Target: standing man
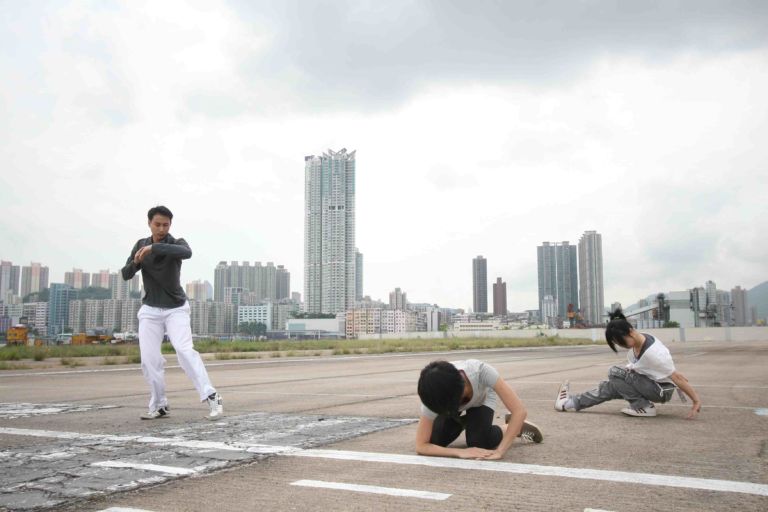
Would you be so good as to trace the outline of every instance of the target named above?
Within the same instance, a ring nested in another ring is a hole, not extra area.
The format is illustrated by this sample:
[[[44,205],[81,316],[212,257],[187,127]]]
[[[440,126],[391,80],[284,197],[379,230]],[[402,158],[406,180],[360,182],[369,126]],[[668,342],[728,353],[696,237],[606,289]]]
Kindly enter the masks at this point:
[[[148,211],[148,223],[151,233],[151,237],[138,239],[122,271],[123,280],[129,280],[141,269],[144,291],[143,304],[138,312],[141,365],[144,376],[150,388],[149,411],[140,417],[147,420],[168,417],[169,409],[165,391],[164,366],[165,360],[161,353],[161,345],[166,332],[175,350],[179,363],[198,391],[201,401],[207,402],[209,409],[208,419],[219,419],[223,414],[222,399],[210,383],[208,375],[199,353],[193,347],[190,319],[190,307],[183,289],[180,284],[180,272],[182,260],[191,258],[192,250],[183,238],[176,239],[169,232],[173,216],[172,212],[164,206],[155,206]]]

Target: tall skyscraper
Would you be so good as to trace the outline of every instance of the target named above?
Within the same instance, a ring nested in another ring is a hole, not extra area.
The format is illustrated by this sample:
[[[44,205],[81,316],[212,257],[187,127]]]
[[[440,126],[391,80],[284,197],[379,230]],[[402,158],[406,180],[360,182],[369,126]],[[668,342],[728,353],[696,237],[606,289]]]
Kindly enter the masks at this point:
[[[356,275],[355,279],[356,285],[355,287],[356,291],[356,301],[362,300],[363,294],[363,254],[356,248],[356,264],[355,269]]]
[[[473,259],[473,313],[488,313],[488,304],[487,300],[488,296],[487,283],[487,260],[481,255]]]
[[[48,305],[48,335],[51,336],[63,333],[69,326],[69,306],[70,300],[76,299],[76,291],[68,285],[61,283],[51,283]]]
[[[401,310],[407,309],[407,294],[399,288],[395,288],[395,290],[389,294],[389,303],[390,309]]]
[[[48,288],[49,272],[48,267],[44,267],[39,263],[32,262],[29,266],[22,267],[21,280],[21,290],[20,297],[25,297],[31,293],[36,293]]]
[[[537,248],[538,278],[539,306],[542,322],[547,322],[544,314],[544,297],[551,296],[557,307],[557,316],[562,320],[566,319],[569,303],[574,311],[579,310],[577,266],[577,255],[576,246],[571,246],[567,240],[561,243],[553,243],[545,242]]]
[[[65,283],[72,287],[76,289],[81,289],[86,288],[90,286],[90,274],[80,269],[73,268],[72,272],[65,272]]]
[[[337,152],[329,150],[321,156],[305,156],[305,229],[304,252],[304,286],[305,308],[308,313],[338,313],[354,308],[356,292],[355,207],[355,151],[348,153],[345,148]]]
[[[749,325],[749,317],[748,313],[749,309],[748,305],[747,290],[738,285],[733,289],[731,291],[731,298],[733,309],[733,324],[736,326],[745,326]]]
[[[0,302],[5,302],[9,293],[13,295],[19,295],[20,275],[20,267],[11,263],[10,261],[0,261]]]
[[[496,281],[493,285],[493,312],[494,316],[503,316],[507,314],[507,298],[506,283],[502,281],[501,277],[497,277]]]
[[[582,316],[589,325],[599,325],[603,324],[604,294],[602,250],[602,236],[595,231],[586,231],[579,240],[578,247],[579,283],[579,297],[581,306]]]

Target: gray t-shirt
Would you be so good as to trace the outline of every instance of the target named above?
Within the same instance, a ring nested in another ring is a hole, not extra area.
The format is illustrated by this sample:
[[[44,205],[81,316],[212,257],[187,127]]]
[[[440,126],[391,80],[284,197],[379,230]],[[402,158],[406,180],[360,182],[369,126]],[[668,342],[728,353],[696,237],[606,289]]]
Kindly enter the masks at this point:
[[[487,406],[495,410],[497,401],[497,395],[493,388],[500,377],[497,370],[491,366],[481,361],[473,359],[450,362],[459,370],[463,370],[469,380],[473,390],[473,394],[470,401],[459,408],[460,412],[483,405]],[[421,416],[433,420],[437,418],[438,414],[430,410],[422,402],[421,407]]]

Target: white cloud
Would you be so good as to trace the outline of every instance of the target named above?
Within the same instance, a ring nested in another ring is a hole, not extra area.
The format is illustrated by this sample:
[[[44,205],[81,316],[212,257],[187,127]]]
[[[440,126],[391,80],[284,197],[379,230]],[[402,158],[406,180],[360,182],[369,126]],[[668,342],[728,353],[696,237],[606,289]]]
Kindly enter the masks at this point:
[[[368,97],[385,91],[361,91],[349,104],[329,98],[336,92],[296,86],[291,79],[309,80],[317,72],[285,47],[284,35],[264,17],[244,16],[242,8],[209,3],[131,2],[107,9],[74,2],[49,12],[43,25],[23,31],[28,68],[15,73],[17,56],[0,54],[0,68],[9,79],[0,88],[0,102],[7,113],[0,121],[0,235],[4,241],[1,257],[23,264],[32,260],[49,264],[55,282],[73,265],[93,271],[121,266],[135,238],[144,235],[144,214],[151,205],[165,203],[175,212],[174,232],[188,239],[196,256],[184,266],[184,279],[211,279],[218,260],[259,260],[285,264],[292,273],[292,288],[303,291],[303,155],[344,147],[357,150],[357,239],[365,258],[365,293],[381,298],[398,285],[414,300],[467,308],[471,302],[471,259],[481,253],[489,259],[489,282],[500,276],[508,282],[509,307],[516,310],[536,307],[536,246],[543,241],[576,241],[586,229],[603,233],[607,300],[628,303],[652,293],[696,286],[711,278],[721,287],[752,286],[766,279],[767,244],[761,239],[766,227],[765,184],[768,54],[764,48],[746,45],[734,51],[686,51],[651,60],[648,51],[585,52],[574,75],[561,82],[468,76],[460,80],[447,68],[431,80],[412,61],[396,67],[386,55],[359,68],[361,74],[378,64],[408,82],[380,104]],[[266,65],[284,58],[278,73]],[[337,61],[328,69],[341,72]]]

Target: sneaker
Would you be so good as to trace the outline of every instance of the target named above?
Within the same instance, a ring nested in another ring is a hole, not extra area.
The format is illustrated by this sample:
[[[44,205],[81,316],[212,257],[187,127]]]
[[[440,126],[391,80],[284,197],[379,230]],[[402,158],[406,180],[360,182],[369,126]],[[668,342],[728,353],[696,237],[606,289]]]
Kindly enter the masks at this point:
[[[569,402],[570,397],[569,388],[569,381],[565,381],[560,387],[556,399],[554,406],[555,410],[560,412],[571,411],[575,411],[575,408],[566,404]]]
[[[205,417],[210,420],[214,420],[218,419],[223,416],[223,410],[222,399],[220,394],[216,392],[210,395],[206,400],[208,404],[209,408],[209,414]]]
[[[650,406],[645,408],[641,408],[635,409],[628,407],[621,409],[621,412],[628,416],[641,417],[653,417],[657,416],[657,411],[656,407],[651,403]]]
[[[524,420],[521,432],[516,436],[527,441],[537,443],[541,443],[543,440],[543,435],[539,427],[533,423],[527,420]],[[505,422],[508,423],[511,417],[511,413],[507,413],[505,416]]]
[[[169,417],[170,412],[169,411],[169,405],[159,407],[158,409],[146,413],[141,415],[140,418],[143,420],[151,420],[165,418]]]

